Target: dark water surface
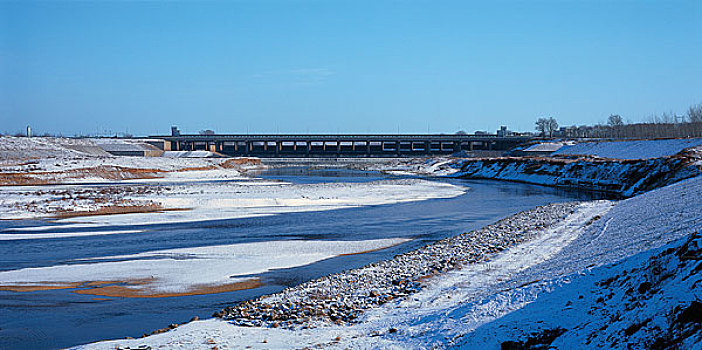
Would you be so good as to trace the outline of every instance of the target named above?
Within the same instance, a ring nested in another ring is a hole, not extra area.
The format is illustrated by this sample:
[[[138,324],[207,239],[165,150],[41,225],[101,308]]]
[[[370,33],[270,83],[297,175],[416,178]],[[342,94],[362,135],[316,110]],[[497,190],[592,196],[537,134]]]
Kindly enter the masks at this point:
[[[75,263],[75,259],[128,254],[165,249],[279,240],[358,240],[405,237],[414,239],[406,244],[375,252],[332,258],[305,266],[268,272],[260,275],[264,286],[255,289],[208,295],[165,298],[109,298],[95,301],[93,296],[72,293],[68,290],[14,293],[0,290],[0,349],[53,349],[106,339],[138,336],[173,323],[185,322],[194,316],[207,319],[215,311],[235,302],[275,292],[321,276],[360,266],[408,251],[430,242],[484,226],[511,214],[540,205],[564,201],[599,198],[597,194],[586,194],[540,186],[493,181],[449,179],[444,181],[469,187],[468,193],[455,198],[318,212],[292,213],[264,217],[172,224],[121,226],[104,227],[104,230],[147,229],[145,233],[50,239],[0,241],[0,271],[29,267],[38,267]],[[337,169],[283,168],[256,174],[262,177],[300,183],[375,181],[390,178],[380,173]],[[12,227],[47,225],[46,221],[0,221],[0,229],[9,234]]]

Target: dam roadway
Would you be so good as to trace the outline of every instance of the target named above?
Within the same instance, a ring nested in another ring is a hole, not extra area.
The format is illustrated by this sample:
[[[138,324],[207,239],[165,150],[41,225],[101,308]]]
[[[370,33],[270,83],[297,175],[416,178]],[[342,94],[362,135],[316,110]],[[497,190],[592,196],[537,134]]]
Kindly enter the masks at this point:
[[[240,134],[217,134],[213,135],[183,134],[184,135],[155,136],[151,137],[165,140],[164,151],[195,151],[200,150],[216,152],[231,156],[253,156],[266,158],[285,157],[301,158],[306,157],[399,157],[447,155],[462,151],[470,152],[477,151],[506,151],[535,138],[524,136],[468,135],[420,134],[389,135],[373,134],[341,134],[331,135],[313,134],[309,135],[285,134],[255,134],[250,135]]]

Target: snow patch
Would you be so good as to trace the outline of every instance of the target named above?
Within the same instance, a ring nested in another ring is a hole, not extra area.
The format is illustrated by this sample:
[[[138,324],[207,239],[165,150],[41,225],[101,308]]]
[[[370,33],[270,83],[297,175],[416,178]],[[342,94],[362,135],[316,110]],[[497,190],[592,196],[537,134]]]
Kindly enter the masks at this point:
[[[688,148],[702,146],[702,138],[694,138],[690,139],[673,139],[651,140],[621,141],[585,142],[565,146],[554,153],[553,155],[571,155],[594,156],[602,158],[623,159],[646,159],[666,157],[672,156]]]
[[[91,262],[84,263],[12,270],[0,272],[0,286],[27,285],[41,285],[49,283],[66,283],[96,281],[124,281],[147,280],[148,283],[129,287],[147,292],[166,293],[183,293],[200,286],[214,286],[234,283],[248,280],[252,274],[258,274],[275,269],[288,268],[305,265],[344,254],[354,254],[372,250],[382,249],[410,241],[406,239],[396,238],[361,241],[274,241],[215,246],[161,250],[129,255],[111,256],[82,260]]]

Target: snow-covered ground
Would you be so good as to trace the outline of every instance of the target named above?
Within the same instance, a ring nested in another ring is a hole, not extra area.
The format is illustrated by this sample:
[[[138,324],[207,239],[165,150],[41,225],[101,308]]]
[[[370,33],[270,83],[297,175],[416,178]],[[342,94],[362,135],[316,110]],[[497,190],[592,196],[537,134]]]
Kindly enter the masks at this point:
[[[103,150],[93,142],[88,139],[82,139],[47,137],[31,137],[33,138],[20,137],[0,136],[0,159],[4,160],[15,159],[64,158],[95,157],[110,157],[109,153]]]
[[[159,176],[161,172],[170,172],[187,171],[200,169],[207,170],[219,168],[236,158],[196,158],[174,157],[128,157],[102,156],[100,157],[79,157],[30,159],[22,161],[4,159],[0,164],[2,171],[8,173],[21,173],[27,175],[35,174],[49,176],[56,172],[68,172],[72,170],[82,170],[85,174],[91,174],[84,169],[92,169],[100,167],[117,167],[129,169],[149,170]],[[249,168],[260,169],[257,163],[245,164],[238,170],[245,170]],[[81,178],[77,177],[71,182],[86,182],[93,181],[92,177]],[[231,172],[235,172],[237,167],[227,167]],[[99,178],[99,172],[95,177]]]
[[[690,139],[672,139],[650,140],[622,141],[590,142],[583,142],[570,145],[565,145],[552,154],[553,156],[566,155],[570,155],[593,156],[602,158],[621,159],[645,159],[667,157],[674,155],[688,148],[698,147],[702,146],[702,138],[694,138]]]
[[[172,172],[196,170],[226,169],[233,173],[253,168],[261,168],[260,163],[257,159],[217,158],[206,158],[213,153],[204,151],[186,152],[168,152],[160,157],[129,157],[113,156],[104,149],[135,151],[155,148],[139,140],[99,139],[79,139],[44,137],[15,137],[1,136],[0,141],[0,174],[20,174],[45,179],[51,183],[86,182],[102,179],[100,175],[105,175],[104,169],[123,168],[125,173],[135,169],[147,171],[151,171],[154,177],[163,177],[162,172]],[[63,176],[59,174],[81,169],[82,176]],[[131,178],[144,178],[135,174]],[[88,171],[96,169],[104,171]],[[114,176],[106,178],[114,180]]]
[[[197,174],[190,173],[184,178],[177,176],[164,179],[129,182],[125,184],[105,186],[87,186],[75,185],[53,186],[51,190],[40,186],[0,187],[0,219],[8,219],[59,216],[69,213],[75,214],[95,212],[102,207],[109,208],[121,206],[133,208],[135,212],[118,215],[93,215],[82,217],[70,217],[70,222],[87,223],[98,225],[119,225],[168,223],[251,217],[293,212],[328,210],[364,206],[388,204],[437,198],[449,198],[463,194],[466,188],[439,182],[414,179],[400,180],[390,180],[359,183],[294,184],[253,179],[233,179],[236,181],[196,181],[200,179],[212,180],[212,174],[204,171]],[[154,210],[142,213],[139,208],[153,206]]]
[[[235,326],[223,320],[213,319],[188,323],[170,331],[141,339],[109,341],[78,347],[86,349],[109,349],[146,344],[154,348],[185,349],[204,348],[232,349],[236,348],[273,349],[313,347],[330,348],[412,348],[457,347],[468,349],[499,349],[501,343],[509,341],[536,344],[552,343],[559,348],[647,348],[657,344],[681,343],[683,349],[701,349],[700,307],[693,301],[700,299],[702,276],[699,272],[702,239],[698,237],[685,245],[687,237],[702,227],[702,176],[671,185],[619,202],[586,202],[560,223],[550,227],[531,241],[496,254],[487,262],[468,265],[430,279],[423,290],[400,301],[394,301],[367,312],[351,325],[320,325],[315,328],[293,329]]]

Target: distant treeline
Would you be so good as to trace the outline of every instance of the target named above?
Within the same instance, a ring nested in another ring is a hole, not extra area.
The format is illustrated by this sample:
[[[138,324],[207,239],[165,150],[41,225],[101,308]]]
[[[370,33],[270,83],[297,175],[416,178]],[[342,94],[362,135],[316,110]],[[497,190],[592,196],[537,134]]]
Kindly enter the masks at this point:
[[[702,103],[690,107],[685,115],[678,115],[670,113],[666,113],[649,117],[647,122],[633,123],[624,123],[620,115],[610,115],[606,124],[600,124],[592,126],[573,126],[563,127],[553,132],[553,136],[559,137],[578,138],[675,138],[702,137]],[[539,124],[537,121],[537,130],[539,130]]]
[[[680,123],[639,123],[616,125],[575,126],[567,127],[554,135],[559,137],[580,138],[673,138],[702,137],[702,122],[682,122]]]

